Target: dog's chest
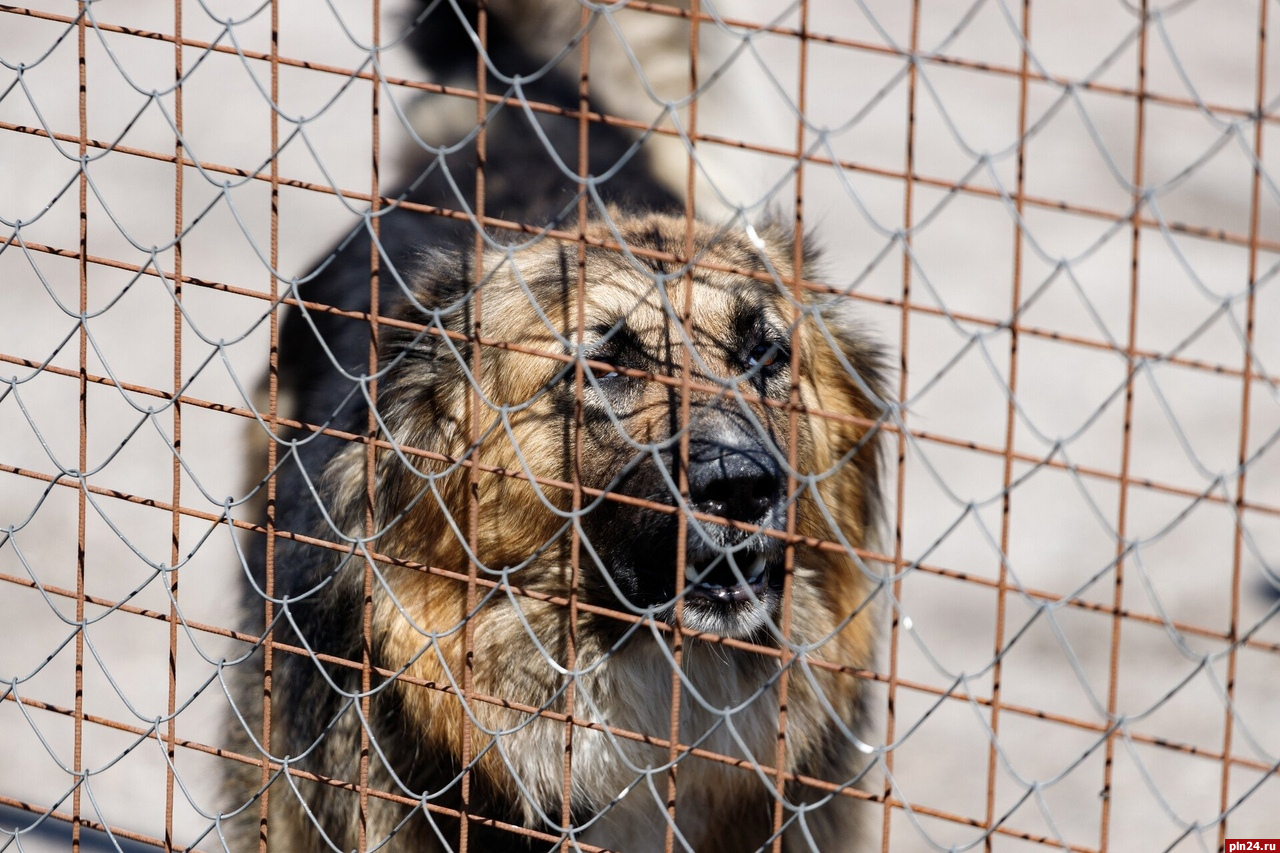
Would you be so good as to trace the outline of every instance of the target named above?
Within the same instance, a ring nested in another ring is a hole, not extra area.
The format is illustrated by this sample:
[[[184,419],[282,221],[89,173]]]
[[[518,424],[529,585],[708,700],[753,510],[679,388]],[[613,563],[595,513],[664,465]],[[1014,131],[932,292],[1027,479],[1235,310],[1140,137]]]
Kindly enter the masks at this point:
[[[591,720],[610,730],[574,729],[571,761],[575,823],[588,826],[579,841],[631,851],[663,850],[667,825],[665,804],[668,796],[670,752],[666,746],[644,743],[623,733],[634,733],[665,741],[670,738],[673,664],[658,646],[650,643],[620,650],[578,678],[574,716]],[[777,706],[775,690],[760,659],[715,648],[686,648],[680,688],[680,744],[753,764],[775,765]],[[768,798],[759,777],[748,768],[685,752],[676,757],[677,828],[689,846],[697,850],[709,836],[734,831],[744,808],[758,798],[761,810],[768,810]],[[541,750],[512,752],[525,767],[525,779],[543,777],[549,784],[542,799],[548,805],[559,801],[561,775],[546,772],[563,768],[563,742],[544,739]]]

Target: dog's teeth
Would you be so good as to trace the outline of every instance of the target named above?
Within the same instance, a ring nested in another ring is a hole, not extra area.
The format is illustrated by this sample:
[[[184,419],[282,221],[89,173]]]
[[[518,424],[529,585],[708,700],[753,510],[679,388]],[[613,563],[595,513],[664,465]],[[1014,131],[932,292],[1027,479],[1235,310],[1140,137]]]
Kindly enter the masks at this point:
[[[748,583],[756,583],[763,575],[766,568],[766,557],[761,553],[750,567],[750,573],[747,577]]]
[[[692,562],[687,562],[684,570],[686,579],[689,583],[697,583],[699,573],[697,568]]]

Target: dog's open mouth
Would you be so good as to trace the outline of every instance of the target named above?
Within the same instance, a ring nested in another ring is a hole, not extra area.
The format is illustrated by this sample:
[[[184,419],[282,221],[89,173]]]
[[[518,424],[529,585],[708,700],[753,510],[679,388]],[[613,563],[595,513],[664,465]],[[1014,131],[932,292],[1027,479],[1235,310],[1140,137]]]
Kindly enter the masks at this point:
[[[737,562],[737,571],[726,555],[721,554],[708,561],[691,561],[685,566],[686,589],[686,599],[700,599],[718,603],[731,604],[750,600],[753,596],[758,599],[764,592],[770,576],[770,564],[765,554],[745,555]]]

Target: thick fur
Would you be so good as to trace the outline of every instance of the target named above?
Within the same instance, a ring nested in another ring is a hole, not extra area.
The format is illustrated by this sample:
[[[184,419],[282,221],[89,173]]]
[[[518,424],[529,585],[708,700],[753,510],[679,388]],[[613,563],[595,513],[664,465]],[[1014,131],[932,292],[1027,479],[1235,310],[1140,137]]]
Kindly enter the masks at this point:
[[[400,797],[557,835],[565,812],[566,724],[500,703],[565,713],[571,685],[574,719],[657,739],[670,737],[674,662],[672,621],[778,649],[785,612],[791,647],[805,652],[788,671],[784,770],[856,787],[864,770],[856,736],[868,719],[866,681],[809,664],[819,659],[862,670],[872,667],[877,629],[868,574],[842,553],[797,545],[786,603],[783,542],[750,529],[783,530],[789,504],[801,537],[872,545],[881,503],[873,422],[884,408],[878,351],[839,304],[790,296],[795,240],[788,228],[722,229],[656,211],[677,207],[630,136],[597,126],[591,138],[592,173],[615,172],[601,194],[617,203],[584,226],[589,240],[683,256],[693,229],[693,300],[686,306],[684,266],[593,245],[584,250],[585,300],[578,304],[578,244],[544,239],[488,248],[478,269],[467,227],[399,210],[382,219],[382,299],[403,323],[381,325],[375,435],[394,447],[376,450],[370,504],[367,446],[301,432],[277,474],[277,527],[346,544],[348,553],[278,539],[275,558],[276,639],[334,658],[403,673],[413,681],[373,677],[367,720],[360,712],[360,669],[278,650],[272,675],[271,754],[332,784],[279,775],[269,789],[268,843],[277,852],[356,848],[423,851],[456,849],[458,819],[373,796],[364,807],[349,785],[359,779],[361,728],[369,734],[368,785]],[[680,653],[680,743],[741,760],[740,766],[685,754],[677,764],[676,849],[749,852],[769,844],[775,804],[774,780],[751,769],[778,760],[780,658],[690,637]],[[627,851],[661,850],[667,830],[668,749],[609,732],[573,726],[569,812],[576,841]],[[364,432],[369,410],[352,381],[367,360],[369,325],[324,313],[293,314],[281,333],[281,383],[301,421]],[[485,203],[496,216],[566,227],[576,186],[554,167],[522,115],[507,111],[491,120]],[[856,800],[788,782],[784,850],[848,850],[861,835]],[[355,311],[369,308],[369,242],[352,239],[300,290],[301,297]],[[223,827],[231,850],[257,849],[260,771],[243,765],[231,782],[238,814]],[[261,732],[261,666],[240,665],[233,749],[253,755]],[[451,208],[460,204],[442,169],[466,176],[475,163],[465,151],[425,168],[404,197]],[[574,587],[572,492],[533,480],[572,481],[585,487],[684,509],[679,515],[588,496],[577,520],[579,568]],[[545,850],[552,846],[482,822],[470,822],[470,850]],[[539,118],[557,155],[574,163],[577,122]],[[531,84],[531,98],[576,105],[570,82],[550,72]],[[520,474],[472,473],[465,466],[413,454],[415,448]],[[471,610],[464,576],[473,562],[480,577],[516,588],[480,586]],[[580,355],[621,369],[586,368],[578,410],[574,363]],[[471,357],[478,294],[483,337],[515,346],[487,346]],[[692,382],[685,425],[680,386],[633,373],[678,379],[687,371]],[[694,579],[676,577],[681,526]],[[787,495],[787,447],[795,442],[794,494]],[[463,800],[463,737],[469,738],[469,792]],[[250,549],[258,589],[263,583],[263,549]],[[689,520],[690,509],[748,526]],[[786,403],[795,392],[802,412],[760,402]],[[647,626],[604,611],[647,617]],[[687,505],[673,487],[687,480]],[[809,417],[812,409],[849,417]]]

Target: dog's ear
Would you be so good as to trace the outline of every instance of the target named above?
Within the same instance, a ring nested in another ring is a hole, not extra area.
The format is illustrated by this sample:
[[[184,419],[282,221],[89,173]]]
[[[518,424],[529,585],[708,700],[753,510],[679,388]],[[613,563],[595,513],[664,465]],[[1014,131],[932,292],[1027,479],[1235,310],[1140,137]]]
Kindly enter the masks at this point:
[[[781,275],[790,276],[794,264],[796,248],[796,233],[794,221],[784,216],[780,210],[771,207],[755,227],[756,233],[764,243],[764,249],[769,261]],[[813,230],[802,233],[800,241],[801,277],[810,281],[819,276],[819,263],[823,252]]]
[[[405,285],[404,293],[379,329],[379,369],[376,404],[379,437],[392,443],[393,449],[378,449],[378,517],[381,524],[416,504],[426,513],[433,512],[434,500],[420,501],[425,485],[420,473],[436,464],[413,450],[456,455],[465,451],[465,426],[457,414],[466,410],[464,399],[469,387],[465,365],[470,359],[471,346],[463,337],[471,327],[474,256],[473,252],[424,252],[402,267]],[[337,457],[331,465],[346,491],[363,488],[363,451]]]
[[[824,437],[816,445],[834,452],[821,468],[837,464],[841,472],[826,484],[827,499],[845,507],[861,527],[861,535],[873,540],[883,520],[882,473],[885,431],[880,426],[893,423],[894,402],[890,390],[891,360],[866,322],[857,313],[854,300],[844,295],[809,291],[806,298],[813,311],[803,324],[804,351],[810,359],[816,408],[850,417],[849,421],[818,416],[813,419],[813,429]]]
[[[877,342],[879,338],[857,314],[853,298],[823,288],[803,287],[801,299],[808,308],[798,330],[816,408],[850,418],[813,418],[812,427],[822,439],[814,443],[828,455],[819,462],[819,469],[840,465],[840,475],[824,481],[824,490],[833,504],[846,506],[867,536],[878,529],[883,510],[881,464],[882,433],[877,424],[889,421],[893,404],[889,389],[889,359]],[[794,222],[774,210],[755,229],[765,245],[769,261],[782,278],[790,278],[796,254],[796,232]],[[820,266],[821,250],[811,231],[800,238],[801,277],[807,282],[820,282],[824,276]],[[782,280],[778,286],[790,291],[792,283]]]
[[[416,447],[442,449],[451,443],[452,436],[443,433],[452,420],[453,397],[464,392],[467,386],[465,365],[469,362],[472,347],[463,339],[472,327],[474,254],[465,252],[424,252],[405,268],[406,292],[390,317],[395,321],[380,327],[380,369],[377,410],[385,430],[395,441]]]
[[[457,360],[443,337],[465,334],[470,325],[473,257],[470,252],[422,252],[405,265],[403,297],[399,300],[391,317],[395,322],[384,325],[380,331],[380,364],[389,390],[398,384],[404,373],[414,374],[420,388],[424,380],[439,381],[454,374],[449,365]]]

